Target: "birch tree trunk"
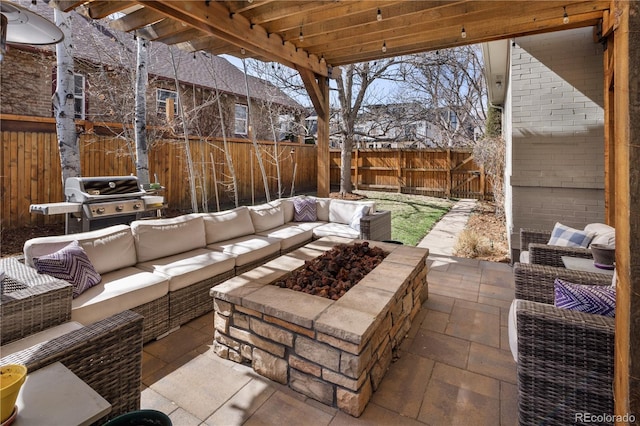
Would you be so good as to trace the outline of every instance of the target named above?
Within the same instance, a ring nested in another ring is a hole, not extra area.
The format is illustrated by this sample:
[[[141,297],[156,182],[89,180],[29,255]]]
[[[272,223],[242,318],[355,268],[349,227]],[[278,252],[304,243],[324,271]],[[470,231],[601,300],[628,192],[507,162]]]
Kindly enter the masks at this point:
[[[56,122],[56,129],[62,174],[61,176],[63,188],[67,178],[81,175],[79,136],[75,129],[74,108],[75,101],[74,90],[74,75],[73,46],[70,15],[54,8],[54,17],[55,23],[62,31],[65,39],[56,45],[57,69],[56,91],[53,96],[52,100]]]
[[[256,156],[261,173],[264,186],[266,201],[269,202],[271,201],[269,187],[265,168],[264,166],[260,148],[258,144],[254,133],[251,129],[251,101],[249,89],[247,70],[245,58],[242,59],[244,73],[245,85],[246,89],[247,105],[247,118],[249,125],[249,131],[252,142],[255,149]]]
[[[184,143],[187,165],[188,177],[192,210],[196,214],[198,211],[197,195],[196,190],[194,165],[190,148],[189,131],[186,120],[183,103],[181,100],[180,91],[180,83],[178,77],[178,67],[175,61],[175,57],[172,48],[168,47],[170,53],[174,75],[174,79],[178,96],[177,103],[178,101],[178,112],[183,125]]]
[[[280,160],[279,143],[275,125],[273,118],[273,114],[269,106],[268,111],[272,132],[274,143],[274,159],[276,168],[278,191],[277,189],[277,194],[278,198],[283,197],[283,193],[281,177]]]
[[[136,71],[135,94],[135,133],[136,155],[136,174],[141,184],[150,184],[148,153],[146,125],[146,92],[148,81],[148,69],[147,65],[148,59],[148,41],[138,36],[137,41],[137,56]]]
[[[226,128],[223,111],[220,93],[219,93],[217,81],[215,81],[216,87],[216,97],[218,109],[219,114],[221,122],[221,127],[223,142],[223,146],[225,157],[229,171],[231,175],[234,195],[234,201],[235,207],[239,206],[237,178],[233,162],[228,144],[226,133]]]

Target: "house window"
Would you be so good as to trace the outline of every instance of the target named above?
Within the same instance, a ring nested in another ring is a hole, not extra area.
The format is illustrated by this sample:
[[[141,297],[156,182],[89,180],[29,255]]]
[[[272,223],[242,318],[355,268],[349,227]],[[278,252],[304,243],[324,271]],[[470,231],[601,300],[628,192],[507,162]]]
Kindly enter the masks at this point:
[[[163,114],[166,112],[167,100],[172,98],[174,102],[173,104],[174,114],[178,115],[177,114],[178,110],[178,97],[177,92],[169,90],[163,89],[156,89],[157,98],[156,103],[158,113]]]
[[[457,129],[458,125],[458,120],[457,115],[454,111],[450,111],[449,114],[449,120],[450,128],[453,129]]]
[[[236,104],[235,107],[235,124],[234,133],[237,134],[247,135],[247,129],[248,109],[246,105]]]
[[[78,74],[74,74],[74,117],[77,119],[85,119],[85,76]]]

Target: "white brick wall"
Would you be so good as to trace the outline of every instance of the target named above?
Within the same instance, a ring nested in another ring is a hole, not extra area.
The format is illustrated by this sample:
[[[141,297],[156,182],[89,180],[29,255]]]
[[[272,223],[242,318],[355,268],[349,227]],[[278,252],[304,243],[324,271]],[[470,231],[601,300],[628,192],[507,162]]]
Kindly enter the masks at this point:
[[[592,29],[579,29],[542,35],[518,38],[511,54],[512,64],[510,86],[512,96],[509,111],[512,118],[511,133],[506,137],[511,160],[509,183],[512,198],[508,220],[512,237],[512,247],[519,248],[518,234],[521,227],[551,229],[557,221],[581,228],[587,223],[604,221],[604,166],[603,47],[593,42]]]

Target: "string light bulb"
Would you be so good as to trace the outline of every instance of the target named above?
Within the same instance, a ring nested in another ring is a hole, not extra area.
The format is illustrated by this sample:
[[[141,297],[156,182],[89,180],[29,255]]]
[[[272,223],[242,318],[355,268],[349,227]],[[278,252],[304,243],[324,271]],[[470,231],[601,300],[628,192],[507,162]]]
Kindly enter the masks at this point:
[[[464,26],[463,25],[461,32],[461,38],[466,39],[467,35],[466,31],[465,30]]]
[[[304,37],[302,29],[302,27],[300,27],[299,37],[299,41],[302,42],[304,41]]]
[[[563,6],[564,11],[563,18],[563,22],[564,24],[568,24],[570,20],[566,10],[566,6]]]
[[[381,51],[384,53],[388,52],[387,51],[386,41],[383,41],[383,43]]]
[[[326,62],[325,57],[324,59],[324,55],[322,55],[320,59],[320,63],[325,64]]]
[[[377,10],[377,13],[376,17],[377,21],[382,21],[382,15],[381,10],[379,7]]]
[[[244,48],[241,48],[240,53],[243,55],[245,55],[246,52]]]

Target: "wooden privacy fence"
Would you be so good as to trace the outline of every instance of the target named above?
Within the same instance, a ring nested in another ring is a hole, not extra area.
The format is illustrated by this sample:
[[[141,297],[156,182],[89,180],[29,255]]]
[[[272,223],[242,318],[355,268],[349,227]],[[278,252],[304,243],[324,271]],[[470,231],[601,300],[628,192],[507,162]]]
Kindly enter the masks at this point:
[[[1,229],[65,221],[62,215],[48,217],[28,212],[30,204],[60,202],[65,200],[61,177],[61,169],[56,134],[48,132],[3,131],[0,157],[2,186],[0,194]],[[225,158],[222,139],[190,139],[189,145],[193,162],[198,206],[203,211],[202,205],[207,203],[209,211],[216,211],[215,189],[217,185],[220,202],[224,208],[233,204],[233,195],[230,191],[231,176]],[[191,209],[191,202],[184,139],[167,139],[154,142],[149,149],[150,177],[157,175],[159,181],[166,189],[164,194],[170,208],[187,211]],[[134,147],[123,139],[93,134],[83,134],[80,139],[82,176],[114,176],[135,174]],[[295,169],[294,189],[296,193],[315,191],[317,187],[317,155],[316,146],[282,142],[278,144],[278,150],[283,196],[290,196]],[[264,185],[253,146],[248,140],[232,139],[228,144],[238,183],[238,194],[242,204],[251,204],[253,196],[257,200],[263,200],[265,196]],[[265,167],[272,200],[277,198],[277,177],[274,151],[275,145],[271,142],[261,142],[259,145]]]
[[[388,191],[411,194],[418,194],[446,198],[473,198],[484,199],[490,196],[491,192],[483,169],[473,161],[473,156],[470,150],[416,149],[357,149],[352,152],[351,171],[352,181],[354,189]],[[331,150],[330,156],[331,162],[330,169],[332,186],[339,188],[340,178],[341,154],[339,150]]]

